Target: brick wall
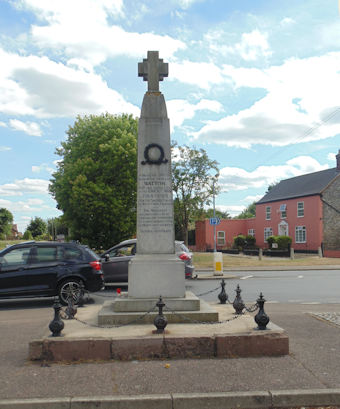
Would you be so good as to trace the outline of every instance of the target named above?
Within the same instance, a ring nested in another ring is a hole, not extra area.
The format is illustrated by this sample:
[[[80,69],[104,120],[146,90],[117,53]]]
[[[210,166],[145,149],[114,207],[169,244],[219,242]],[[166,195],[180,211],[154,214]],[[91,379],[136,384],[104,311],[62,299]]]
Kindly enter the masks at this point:
[[[340,247],[340,174],[325,190],[322,195],[323,201],[323,220],[324,230],[323,235],[324,251],[324,255],[332,257],[332,256],[339,257]],[[337,209],[338,211],[334,210]]]

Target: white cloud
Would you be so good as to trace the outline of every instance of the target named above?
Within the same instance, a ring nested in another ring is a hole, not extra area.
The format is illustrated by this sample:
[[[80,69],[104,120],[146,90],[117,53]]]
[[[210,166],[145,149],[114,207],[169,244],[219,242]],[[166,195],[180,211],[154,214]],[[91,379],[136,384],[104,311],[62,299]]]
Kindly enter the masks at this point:
[[[187,100],[179,99],[174,100],[168,100],[167,105],[168,115],[170,119],[171,131],[176,127],[180,127],[186,119],[192,119],[196,115],[197,111],[207,111],[214,112],[218,113],[223,111],[223,107],[218,101],[212,100],[202,99],[196,104],[190,104]]]
[[[12,118],[9,122],[11,127],[16,130],[18,131],[22,131],[30,135],[35,136],[42,136],[42,131],[38,123],[32,122],[23,122],[19,120],[13,119]]]
[[[47,194],[48,190],[49,180],[24,178],[20,180],[16,180],[12,183],[8,183],[6,184],[0,185],[0,196],[21,196],[26,193],[32,193]]]
[[[1,121],[0,122],[0,127],[7,127],[7,124]]]
[[[208,32],[204,37],[208,44],[210,50],[218,54],[225,55],[225,56],[229,54],[239,56],[246,61],[255,61],[261,58],[268,57],[272,55],[268,41],[268,33],[263,33],[256,29],[248,33],[243,33],[241,37],[241,41],[232,45],[227,44],[231,41],[226,36],[225,30],[215,29]]]
[[[180,63],[176,62],[172,62],[170,67],[171,71],[170,80],[177,80],[184,83],[190,84],[203,89],[208,90],[215,84],[220,84],[226,81],[222,74],[222,69],[212,63],[202,62],[193,62],[185,60]]]
[[[204,0],[178,0],[178,2],[180,6],[182,9],[186,9],[190,7],[193,4],[197,2],[200,2]]]
[[[269,46],[267,39],[268,35],[266,33],[262,33],[258,30],[254,30],[251,32],[242,34],[241,42],[236,44],[234,47],[230,47],[228,51],[232,53],[239,54],[244,60],[249,61],[254,61],[260,58],[270,56],[272,53]]]
[[[297,22],[293,19],[289,17],[287,17],[283,18],[280,22],[280,25],[284,27],[284,26],[288,26],[296,23]]]
[[[52,173],[56,170],[55,169],[50,167],[48,164],[44,163],[42,164],[37,166],[35,165],[32,166],[32,172],[35,173],[45,172]]]
[[[0,146],[0,152],[3,152],[11,150],[12,148],[5,146]]]
[[[3,63],[0,69],[0,112],[13,115],[30,115],[42,118],[47,117],[66,117],[89,113],[96,114],[107,111],[111,113],[119,113],[126,112],[138,115],[139,109],[125,100],[118,92],[109,88],[106,82],[98,75],[71,68],[60,63],[56,63],[45,57],[28,56],[24,57],[8,53],[0,49],[0,57]]]
[[[240,205],[217,205],[216,208],[217,209],[223,212],[227,212],[233,217],[237,215],[243,211],[244,209],[245,211],[246,206]]]
[[[242,201],[248,203],[253,203],[254,201],[256,202],[262,198],[264,196],[262,195],[248,195],[250,196],[246,196]]]
[[[116,18],[123,15],[123,2],[104,0],[99,1],[87,0],[59,0],[55,2],[48,2],[41,0],[22,0],[21,5],[31,9],[40,20],[47,24],[32,25],[31,30],[32,41],[40,48],[54,49],[58,52],[62,51],[68,58],[86,61],[94,66],[102,63],[108,58],[123,55],[131,57],[139,57],[146,54],[146,50],[160,50],[161,58],[170,58],[177,50],[185,48],[185,44],[167,35],[163,36],[151,33],[128,32],[117,25],[110,25],[108,17]]]
[[[271,184],[281,180],[329,168],[328,165],[322,165],[313,158],[308,156],[300,156],[287,161],[285,165],[271,166],[260,166],[253,171],[249,172],[241,168],[231,167],[225,167],[220,170],[219,184],[223,190],[229,191],[232,190],[245,190],[249,188],[259,188],[266,187]]]
[[[41,205],[44,203],[43,201],[35,202],[31,200],[13,202],[8,200],[0,199],[0,207],[4,207],[11,211],[12,213],[23,212],[27,213],[28,212],[36,212],[43,209],[44,206]]]
[[[335,163],[336,159],[336,154],[334,153],[330,153],[327,155],[327,159],[332,162]]]
[[[340,108],[337,96],[340,92],[340,77],[338,73],[340,69],[340,53],[330,53],[323,56],[303,59],[290,59],[280,66],[274,66],[264,70],[241,68],[224,65],[223,74],[233,80],[235,89],[242,87],[263,88],[268,92],[262,99],[257,101],[249,108],[240,111],[236,114],[225,117],[217,121],[210,121],[200,130],[193,134],[193,138],[208,142],[248,148],[255,144],[279,146],[328,138],[334,136],[340,132]]]

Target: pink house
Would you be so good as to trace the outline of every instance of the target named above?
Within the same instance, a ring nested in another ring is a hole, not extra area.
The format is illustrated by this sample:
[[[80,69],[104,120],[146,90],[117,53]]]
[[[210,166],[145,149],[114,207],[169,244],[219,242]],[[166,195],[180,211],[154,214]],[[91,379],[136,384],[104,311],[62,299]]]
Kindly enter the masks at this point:
[[[287,235],[293,238],[292,246],[295,250],[308,251],[317,251],[320,246],[325,256],[330,257],[340,257],[340,150],[336,156],[337,167],[284,180],[283,180],[272,188],[256,205],[256,217],[251,219],[235,220],[222,220],[221,224],[217,226],[217,248],[232,247],[233,238],[239,234],[256,236],[256,245],[263,248],[267,247],[266,239],[272,235]],[[213,227],[209,225],[209,220],[196,222],[196,249],[203,251],[213,247]]]

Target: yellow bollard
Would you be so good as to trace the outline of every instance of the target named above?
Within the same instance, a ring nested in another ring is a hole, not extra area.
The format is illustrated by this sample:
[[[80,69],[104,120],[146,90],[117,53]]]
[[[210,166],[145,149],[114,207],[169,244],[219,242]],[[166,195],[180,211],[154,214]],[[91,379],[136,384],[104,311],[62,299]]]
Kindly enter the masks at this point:
[[[222,253],[220,252],[214,252],[214,275],[219,276],[223,275],[223,262]]]

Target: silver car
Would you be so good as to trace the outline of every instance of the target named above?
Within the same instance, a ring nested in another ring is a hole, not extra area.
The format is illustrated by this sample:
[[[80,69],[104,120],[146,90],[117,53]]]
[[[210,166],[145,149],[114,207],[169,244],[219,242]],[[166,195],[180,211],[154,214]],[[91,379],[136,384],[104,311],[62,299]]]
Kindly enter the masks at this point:
[[[102,264],[102,269],[104,273],[104,279],[105,283],[117,283],[128,282],[128,264],[131,259],[136,253],[136,247],[137,239],[130,239],[122,242],[107,250],[103,253],[100,256]],[[192,263],[192,254],[182,241],[175,241],[175,250],[177,255],[184,263],[184,267],[185,278],[190,279],[194,277],[194,267]]]

